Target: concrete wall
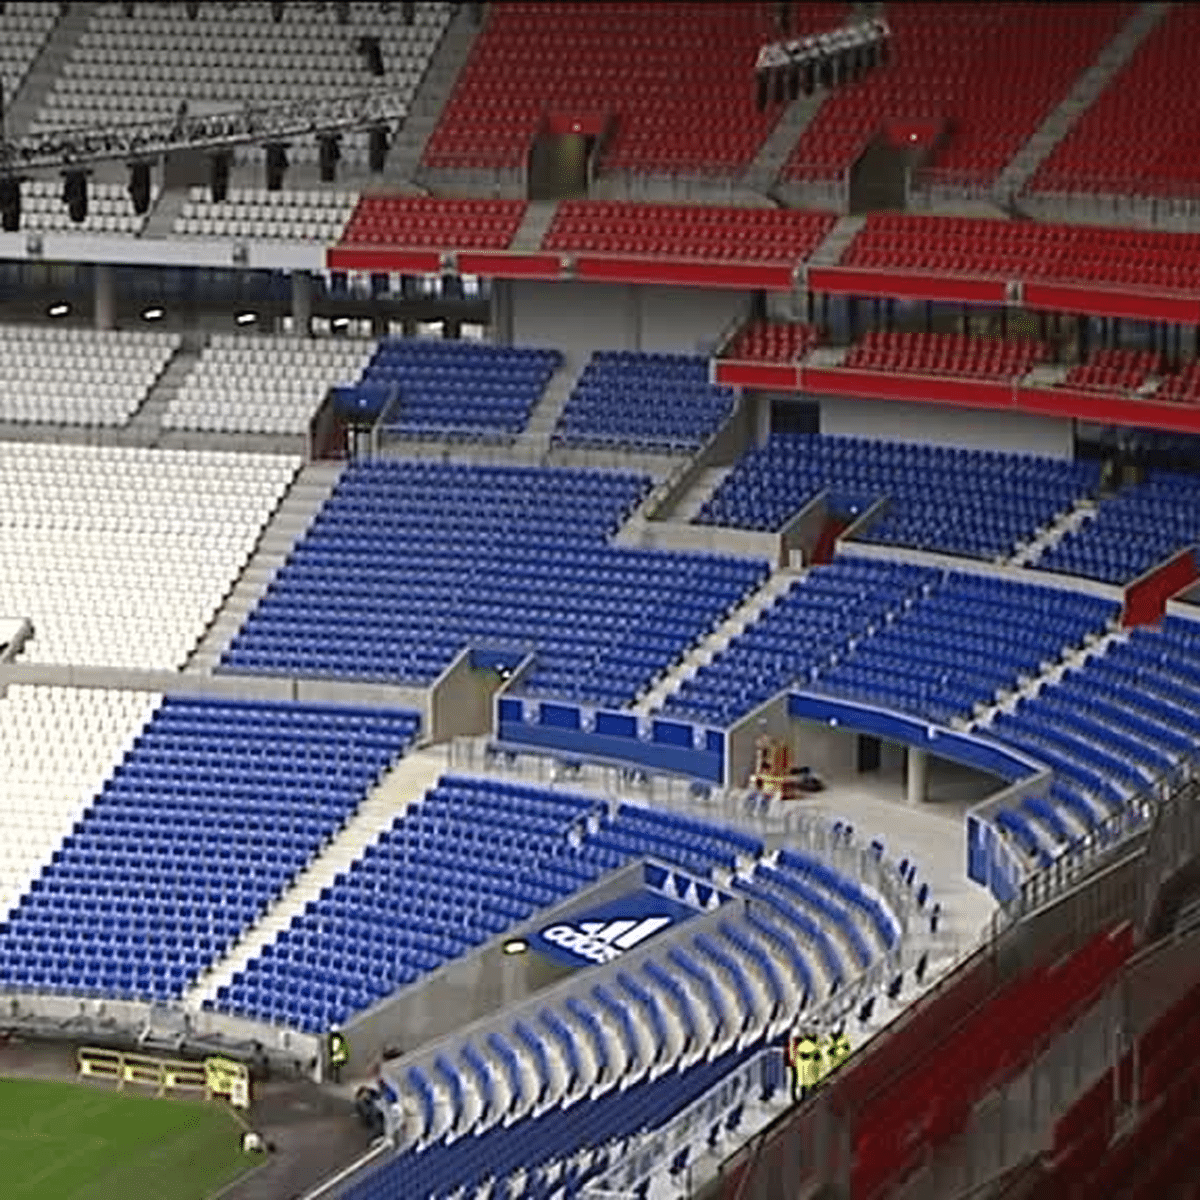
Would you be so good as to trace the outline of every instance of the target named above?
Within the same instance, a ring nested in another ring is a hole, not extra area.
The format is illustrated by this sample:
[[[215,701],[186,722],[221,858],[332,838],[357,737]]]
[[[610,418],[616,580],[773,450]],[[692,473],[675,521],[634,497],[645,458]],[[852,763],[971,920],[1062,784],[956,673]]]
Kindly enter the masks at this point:
[[[1071,420],[1039,417],[1020,414],[970,410],[930,405],[911,405],[895,402],[823,397],[819,399],[821,414],[821,432],[828,434],[941,445],[975,449],[990,449],[1034,454],[1070,460],[1074,454],[1074,429]]]
[[[744,292],[614,284],[587,284],[575,281],[496,281],[494,316],[497,340],[518,345],[547,346],[563,349],[569,356],[590,354],[593,350],[633,350],[707,355],[733,322],[749,314],[750,296]]]
[[[503,682],[495,672],[474,669],[471,665],[471,651],[465,648],[450,666],[446,668],[431,689],[428,737],[435,742],[443,742],[457,737],[486,735],[492,730],[493,696]]]
[[[510,308],[511,331],[497,329],[500,340],[509,331],[512,344],[523,346],[543,346],[561,349],[569,358],[586,357],[595,349],[637,349],[637,311],[632,288],[626,285],[588,284],[572,281],[553,282],[514,281],[506,286]]]
[[[748,318],[750,307],[749,293],[734,291],[674,288],[661,286],[642,286],[633,289],[637,310],[639,344],[635,348],[650,352],[710,354],[717,339],[735,322]]]

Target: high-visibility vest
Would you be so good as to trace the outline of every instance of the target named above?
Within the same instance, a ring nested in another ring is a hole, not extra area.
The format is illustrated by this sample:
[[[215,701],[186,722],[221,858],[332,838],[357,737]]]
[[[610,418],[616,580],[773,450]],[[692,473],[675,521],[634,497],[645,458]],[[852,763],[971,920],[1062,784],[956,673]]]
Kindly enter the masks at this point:
[[[834,1070],[852,1052],[849,1040],[844,1033],[834,1035],[831,1039],[828,1050],[829,1066],[830,1071]]]
[[[339,1033],[331,1033],[328,1040],[329,1058],[331,1066],[342,1066],[348,1059],[348,1046],[343,1035]]]
[[[819,1045],[814,1039],[806,1037],[800,1040],[796,1048],[796,1068],[798,1081],[802,1087],[813,1087],[820,1081],[821,1073],[821,1054]]]

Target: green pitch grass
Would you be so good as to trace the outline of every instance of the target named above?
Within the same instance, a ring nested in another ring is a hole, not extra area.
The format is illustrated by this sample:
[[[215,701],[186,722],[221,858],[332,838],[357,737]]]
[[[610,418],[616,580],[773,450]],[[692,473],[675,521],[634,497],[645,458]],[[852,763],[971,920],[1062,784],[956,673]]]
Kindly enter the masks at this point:
[[[0,1196],[14,1200],[205,1200],[262,1159],[241,1151],[241,1130],[228,1110],[217,1104],[167,1099],[63,1082],[0,1079]]]

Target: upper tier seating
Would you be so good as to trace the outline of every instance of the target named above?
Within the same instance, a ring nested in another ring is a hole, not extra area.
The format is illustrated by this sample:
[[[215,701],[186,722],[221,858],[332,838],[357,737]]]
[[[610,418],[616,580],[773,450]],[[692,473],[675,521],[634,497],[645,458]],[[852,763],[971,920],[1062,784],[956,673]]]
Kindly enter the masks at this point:
[[[718,429],[731,412],[735,398],[732,389],[709,384],[709,364],[706,358],[683,355],[599,351],[593,355],[568,399],[552,439],[554,444],[618,447],[655,452],[692,452]]]
[[[441,340],[391,339],[382,342],[365,369],[354,392],[373,411],[392,401],[386,417],[388,432],[409,436],[484,438],[515,435],[525,428],[530,414],[563,358],[558,351]]]
[[[139,407],[181,342],[177,334],[104,331],[48,326],[0,325],[0,420],[88,426],[117,426],[125,424]]]
[[[1101,3],[1090,6],[1086,23],[1067,9],[1036,5],[980,5],[972,3],[905,3],[887,9],[893,42],[888,66],[868,72],[863,81],[830,93],[803,132],[784,171],[785,179],[835,179],[848,170],[888,120],[930,119],[950,127],[944,143],[936,147],[933,166],[966,173],[987,183],[1013,158],[1135,8],[1132,4]]]
[[[997,276],[1008,279],[1069,281],[1195,291],[1200,290],[1200,234],[1179,233],[975,218],[876,213],[870,216],[839,261],[846,266],[907,269],[956,275]]]
[[[817,567],[797,582],[740,635],[680,687],[663,705],[663,713],[726,727],[791,684],[806,681],[814,668],[828,663],[832,655],[848,653],[852,640],[898,615],[938,581],[937,570],[871,560],[840,557],[826,566]]]
[[[847,352],[843,362],[846,367],[942,375],[975,376],[1010,379],[1023,377],[1035,364],[1049,357],[1048,349],[1035,341],[1025,339],[1001,340],[942,333],[913,333],[879,330],[870,332]]]
[[[164,429],[291,434],[307,434],[311,421],[331,387],[356,379],[369,361],[376,343],[357,339],[302,340],[246,334],[216,334],[162,416]]]
[[[0,701],[0,924],[4,921],[62,841],[72,829],[157,705],[159,698],[148,693],[12,685]]]
[[[745,167],[779,117],[779,108],[756,112],[752,68],[761,45],[779,32],[766,7],[748,4],[598,3],[506,3],[493,8],[427,147],[423,162],[430,167],[522,167],[545,113],[560,114],[565,120],[615,117],[615,130],[603,156],[606,167],[639,171],[677,171]],[[796,35],[833,28],[846,12],[845,5],[817,4],[794,6]]]
[[[940,587],[898,621],[881,628],[860,643],[849,656],[816,672],[812,689],[907,712],[940,723],[971,715],[976,706],[991,704],[1000,692],[1013,689],[1022,676],[1033,676],[1115,620],[1120,613],[1118,603],[1091,596],[978,575],[947,573]]]
[[[526,208],[525,201],[504,199],[458,199],[418,196],[365,195],[360,199],[342,235],[343,244],[394,245],[413,248],[502,250],[508,247],[521,224]]]
[[[15,96],[25,77],[49,36],[60,10],[60,4],[49,2],[26,2],[5,5],[0,13],[0,90],[8,103]]]
[[[0,443],[0,612],[29,616],[36,632],[22,654],[26,661],[168,670],[183,665],[254,547],[261,529],[297,470],[299,459],[283,456],[34,444]]]
[[[561,202],[542,243],[543,250],[662,256],[691,259],[729,259],[790,263],[806,259],[819,246],[837,219],[831,214],[781,209],[659,204],[637,204],[607,201],[575,200]]]
[[[646,491],[649,481],[634,474],[380,461],[351,466],[238,635],[223,662],[229,667],[423,683],[433,680],[465,645],[514,649],[536,646],[537,666],[525,682],[527,689],[603,704],[624,704],[763,580],[767,565],[712,555],[689,555],[610,547],[605,543]]]
[[[773,362],[792,362],[802,359],[819,343],[820,331],[817,327],[797,322],[773,321],[753,321],[743,328],[722,352],[722,357],[726,359]]]
[[[179,235],[306,241],[337,242],[358,203],[357,192],[329,189],[270,191],[264,188],[246,189],[228,188],[226,202],[214,202],[207,187],[192,187],[180,213],[174,220],[174,232]]]
[[[773,434],[766,444],[747,453],[700,511],[697,522],[774,530],[817,494],[829,489],[828,507],[835,516],[852,517],[861,514],[883,496],[891,497],[891,504],[863,533],[864,539],[987,558],[1007,557],[1038,530],[1098,485],[1099,465],[1013,454],[816,435]]]
[[[139,234],[144,226],[148,215],[136,215],[127,190],[123,185],[97,181],[88,183],[88,213],[82,224],[72,221],[67,205],[63,201],[63,180],[29,179],[21,187],[21,228],[32,231],[75,231],[87,233],[118,233]],[[151,208],[160,193],[159,184],[153,183],[151,190]]]
[[[1039,569],[1086,576],[1112,583],[1127,583],[1175,552],[1200,541],[1200,477],[1153,471],[1143,483],[1125,489],[1101,503],[1094,519],[1069,532],[1035,562]]]
[[[160,708],[0,932],[0,983],[72,995],[108,995],[157,1001],[176,999],[264,913],[336,833],[415,735],[420,717],[412,713],[291,704],[168,699]]]
[[[274,23],[269,4],[201,4],[195,21],[188,17],[184,5],[137,4],[129,17],[121,4],[98,4],[37,116],[31,131],[37,133],[175,117],[183,100],[193,104],[198,116],[214,105],[236,111],[245,104],[270,105],[295,100],[334,99],[365,90],[380,90],[408,106],[451,16],[448,2],[419,3],[414,26],[405,26],[400,6],[350,4],[348,24],[338,24],[333,5],[286,4],[282,21]],[[378,79],[368,73],[357,46],[364,35],[379,37],[385,75]],[[360,167],[367,163],[367,132],[359,131],[343,135],[343,162]],[[288,152],[292,163],[316,163],[316,140],[297,139]],[[262,162],[262,148],[252,147],[243,152],[250,161]]]
[[[1112,348],[1102,348],[1090,354],[1087,362],[1073,366],[1064,379],[1061,386],[1108,393],[1127,393],[1135,391],[1146,383],[1148,379],[1161,373],[1161,361],[1157,352]],[[1156,394],[1156,398],[1163,398],[1161,388]]]
[[[1193,68],[1191,49],[1200,33],[1200,13],[1190,5],[1171,7],[1124,67],[1084,111],[1042,163],[1026,190],[1037,192],[1088,192],[1151,195],[1190,194],[1200,182],[1200,167],[1195,160],[1193,115],[1200,103],[1200,82]]]

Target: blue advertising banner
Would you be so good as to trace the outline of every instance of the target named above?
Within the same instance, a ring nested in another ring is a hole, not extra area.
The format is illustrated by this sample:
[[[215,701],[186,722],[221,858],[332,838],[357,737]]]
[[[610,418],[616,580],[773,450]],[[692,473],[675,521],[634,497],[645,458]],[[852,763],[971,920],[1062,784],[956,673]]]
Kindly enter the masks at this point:
[[[612,961],[655,936],[679,925],[697,914],[697,908],[645,888],[570,916],[565,920],[541,929],[529,938],[529,947],[567,966],[581,968]]]

